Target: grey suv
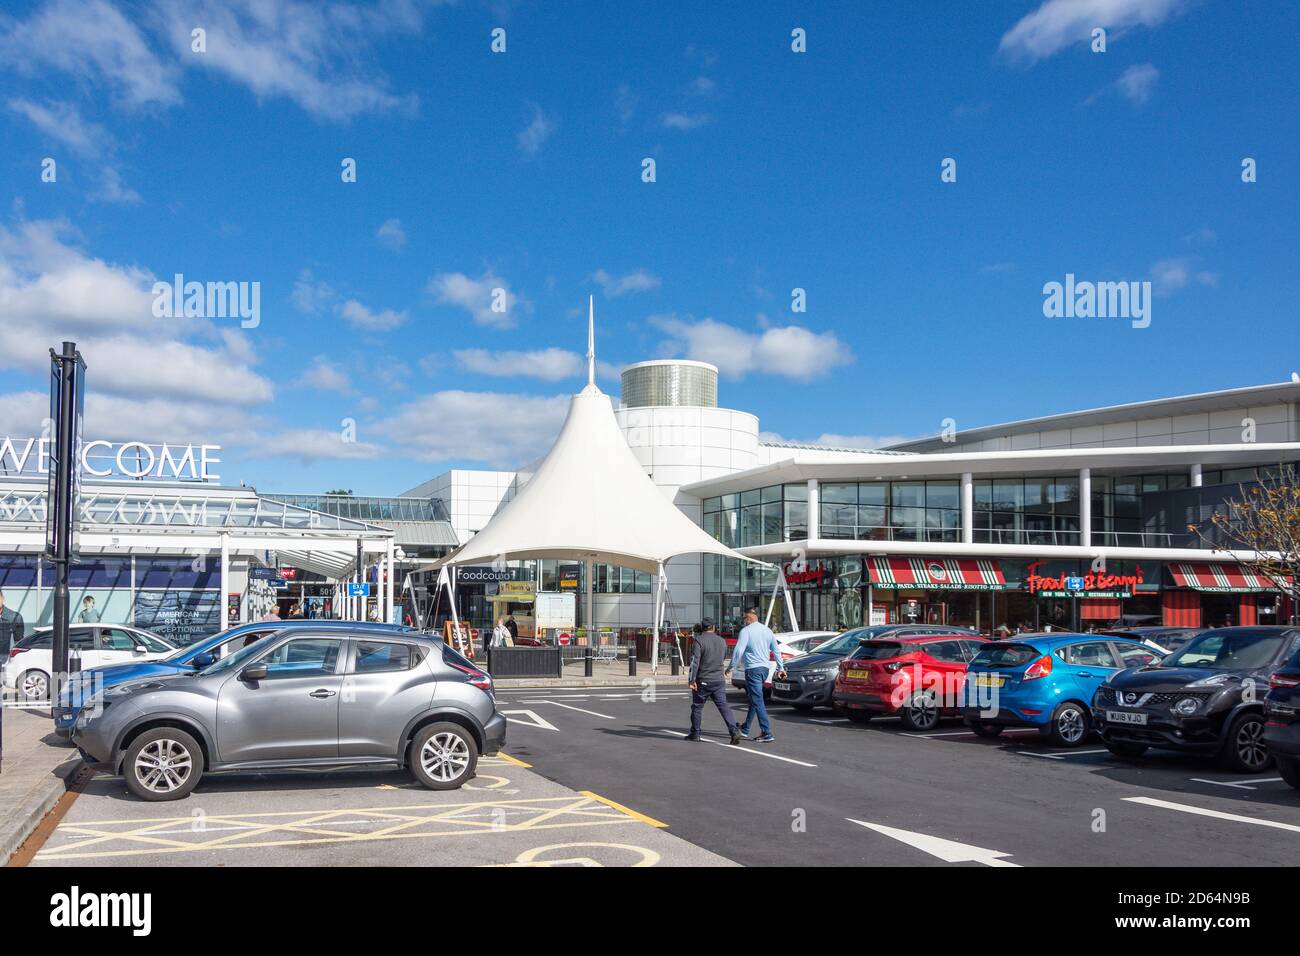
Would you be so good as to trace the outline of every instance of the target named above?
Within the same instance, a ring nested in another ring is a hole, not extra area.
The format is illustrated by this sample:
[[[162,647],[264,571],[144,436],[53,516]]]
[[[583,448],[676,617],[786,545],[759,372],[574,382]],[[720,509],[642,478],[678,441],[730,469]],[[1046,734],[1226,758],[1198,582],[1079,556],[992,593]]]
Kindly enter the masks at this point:
[[[418,782],[433,790],[455,789],[474,775],[479,754],[496,754],[505,742],[506,719],[496,709],[490,677],[440,641],[414,634],[303,626],[252,644],[195,674],[145,678],[112,686],[87,701],[70,737],[94,769],[123,774],[128,788],[142,800],[176,800],[191,792],[204,772],[392,764],[408,767]]]

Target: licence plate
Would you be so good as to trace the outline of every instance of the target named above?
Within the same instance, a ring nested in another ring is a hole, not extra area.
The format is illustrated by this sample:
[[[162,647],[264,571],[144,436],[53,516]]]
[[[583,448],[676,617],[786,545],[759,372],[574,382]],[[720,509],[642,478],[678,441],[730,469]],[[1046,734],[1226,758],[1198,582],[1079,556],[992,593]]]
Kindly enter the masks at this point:
[[[775,682],[773,686],[777,691],[790,691],[794,689],[793,685],[789,683],[779,682]]]
[[[868,679],[870,676],[869,671],[858,669],[847,669],[845,676],[849,679],[853,680]]]
[[[1005,683],[1005,677],[1001,675],[982,673],[975,675],[974,681],[976,686],[983,687],[1002,687]]]
[[[1126,712],[1120,711],[1106,710],[1106,720],[1110,723],[1136,725],[1146,725],[1148,721],[1148,715],[1144,713]]]

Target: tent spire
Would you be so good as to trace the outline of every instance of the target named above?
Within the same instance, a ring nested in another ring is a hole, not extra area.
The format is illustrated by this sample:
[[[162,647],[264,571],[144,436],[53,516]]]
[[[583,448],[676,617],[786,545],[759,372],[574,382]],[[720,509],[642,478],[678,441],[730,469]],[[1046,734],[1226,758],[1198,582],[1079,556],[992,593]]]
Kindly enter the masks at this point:
[[[595,363],[594,340],[594,295],[589,295],[589,318],[587,360],[588,364],[588,386],[594,386],[595,382]]]

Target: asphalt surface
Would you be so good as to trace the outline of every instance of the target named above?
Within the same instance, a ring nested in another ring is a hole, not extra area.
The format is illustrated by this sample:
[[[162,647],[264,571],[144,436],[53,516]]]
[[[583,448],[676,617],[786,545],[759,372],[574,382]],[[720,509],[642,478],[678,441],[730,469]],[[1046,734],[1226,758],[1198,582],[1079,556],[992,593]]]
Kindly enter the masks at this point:
[[[1047,746],[1030,730],[987,741],[968,733],[959,721],[946,721],[930,734],[909,735],[895,719],[855,725],[822,709],[805,714],[780,706],[770,707],[776,743],[727,746],[720,717],[711,705],[705,712],[705,742],[686,742],[690,703],[684,688],[666,687],[649,700],[632,688],[502,691],[499,706],[510,715],[509,751],[560,784],[588,787],[668,824],[672,834],[745,865],[1180,866],[1293,865],[1300,847],[1300,792],[1285,785],[1272,770],[1251,778],[1224,772],[1212,761],[1153,751],[1138,763],[1113,759],[1095,737],[1074,751]],[[743,720],[742,693],[732,693],[732,707]]]
[[[405,770],[356,770],[268,775],[208,775],[188,797],[174,802],[148,803],[131,796],[120,777],[96,776],[77,797],[32,861],[33,866],[351,866],[717,866],[728,861],[679,839],[661,825],[630,808],[613,805],[596,792],[578,792],[545,779],[506,757],[481,759],[476,777],[458,791],[434,792],[417,785]]]

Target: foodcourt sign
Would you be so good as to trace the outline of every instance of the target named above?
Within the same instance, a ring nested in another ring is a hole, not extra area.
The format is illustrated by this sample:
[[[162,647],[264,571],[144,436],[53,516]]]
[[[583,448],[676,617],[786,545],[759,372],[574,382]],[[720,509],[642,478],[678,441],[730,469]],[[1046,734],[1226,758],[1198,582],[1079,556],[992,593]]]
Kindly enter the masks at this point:
[[[140,441],[110,442],[103,439],[81,443],[80,455],[83,475],[91,478],[150,479],[197,481],[219,481],[220,477],[213,467],[221,462],[219,445],[205,444],[152,444]],[[4,438],[0,442],[0,474],[48,476],[51,438]]]

